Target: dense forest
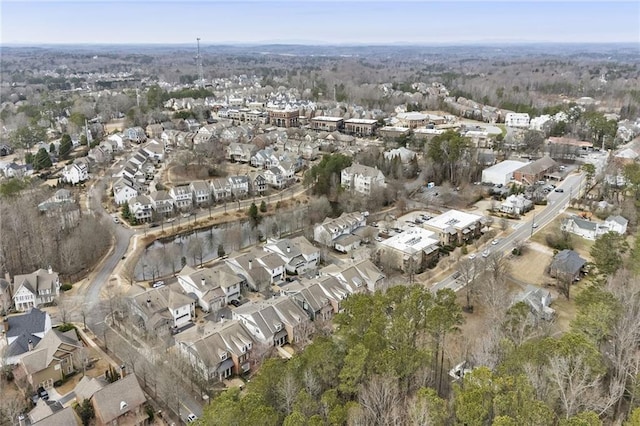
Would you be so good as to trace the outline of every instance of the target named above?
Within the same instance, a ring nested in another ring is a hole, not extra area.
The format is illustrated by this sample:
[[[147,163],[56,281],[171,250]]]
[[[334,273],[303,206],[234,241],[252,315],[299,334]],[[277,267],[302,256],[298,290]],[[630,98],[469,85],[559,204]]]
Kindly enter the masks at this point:
[[[452,342],[460,338],[459,329],[465,319],[454,293],[448,290],[434,294],[420,286],[394,287],[385,294],[355,295],[344,301],[344,311],[334,319],[338,329],[334,335],[317,337],[303,352],[288,361],[272,359],[265,362],[257,376],[251,379],[244,390],[232,389],[220,394],[206,409],[204,423],[213,425],[276,424],[293,425],[444,425],[448,424],[481,425],[598,425],[626,418],[629,426],[638,424],[640,387],[638,343],[640,339],[640,280],[627,271],[621,271],[609,278],[590,285],[576,300],[578,312],[569,332],[560,336],[550,335],[545,325],[535,321],[525,303],[519,303],[507,310],[499,321],[487,329],[483,347],[466,354],[468,372],[456,380],[449,373]]]

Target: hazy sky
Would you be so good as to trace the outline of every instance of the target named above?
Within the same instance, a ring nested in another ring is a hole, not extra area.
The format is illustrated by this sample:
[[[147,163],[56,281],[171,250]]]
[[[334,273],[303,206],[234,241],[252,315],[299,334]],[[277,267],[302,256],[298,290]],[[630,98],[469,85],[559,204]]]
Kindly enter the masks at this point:
[[[608,1],[566,2],[544,1],[528,2],[515,0],[498,2],[464,1],[437,2],[431,1],[340,1],[204,1],[96,1],[88,0],[68,2],[54,1],[1,0],[1,43],[194,43],[199,36],[204,44],[235,42],[312,42],[335,43],[440,43],[522,41],[563,42],[640,42],[640,1],[616,2]]]

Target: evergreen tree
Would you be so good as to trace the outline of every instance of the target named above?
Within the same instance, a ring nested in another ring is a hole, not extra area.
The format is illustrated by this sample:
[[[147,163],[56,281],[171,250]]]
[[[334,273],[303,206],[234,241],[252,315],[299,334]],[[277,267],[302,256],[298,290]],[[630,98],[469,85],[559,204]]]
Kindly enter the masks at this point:
[[[252,203],[249,209],[248,214],[252,228],[254,228],[260,223],[260,219],[261,219],[258,211],[258,207],[253,203]]]
[[[39,170],[44,169],[52,166],[51,158],[50,158],[49,154],[45,148],[40,148],[35,156],[34,161],[34,169]]]
[[[71,138],[68,134],[63,134],[61,140],[59,150],[59,154],[61,158],[67,158],[71,151],[73,146]]]

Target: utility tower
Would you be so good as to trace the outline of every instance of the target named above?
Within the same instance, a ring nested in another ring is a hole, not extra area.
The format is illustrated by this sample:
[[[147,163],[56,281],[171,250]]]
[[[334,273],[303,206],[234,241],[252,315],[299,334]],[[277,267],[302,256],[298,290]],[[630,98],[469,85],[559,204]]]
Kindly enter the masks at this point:
[[[198,75],[197,86],[204,87],[205,84],[203,72],[202,57],[200,53],[200,38],[197,38],[197,54],[195,58],[196,59],[196,63]]]

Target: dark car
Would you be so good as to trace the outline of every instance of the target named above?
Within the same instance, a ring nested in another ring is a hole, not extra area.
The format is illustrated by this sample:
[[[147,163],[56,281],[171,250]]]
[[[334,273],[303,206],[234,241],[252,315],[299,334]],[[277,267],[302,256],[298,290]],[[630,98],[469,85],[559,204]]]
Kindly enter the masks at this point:
[[[38,396],[45,401],[46,401],[49,399],[49,395],[47,390],[42,387],[39,387],[37,391]]]
[[[237,300],[233,299],[235,300],[232,300],[228,303],[235,307],[237,307],[241,306],[241,303]]]
[[[564,192],[562,188],[557,188],[553,191],[560,193],[563,193]]]

